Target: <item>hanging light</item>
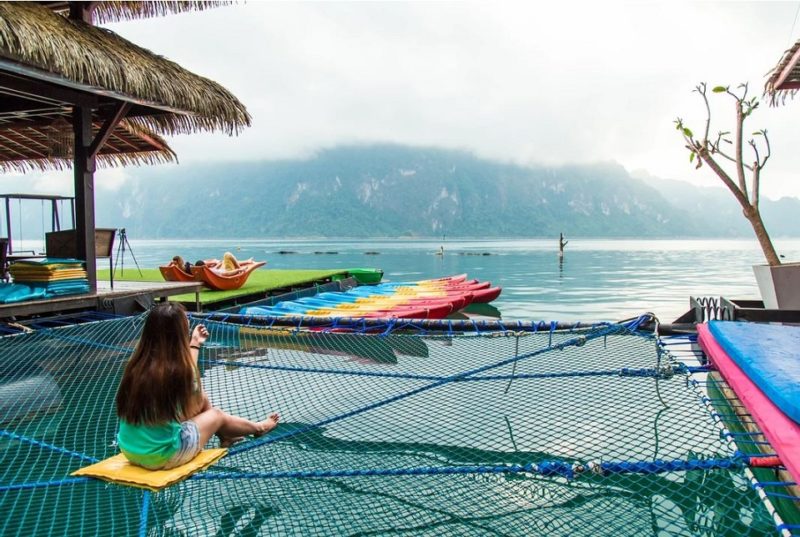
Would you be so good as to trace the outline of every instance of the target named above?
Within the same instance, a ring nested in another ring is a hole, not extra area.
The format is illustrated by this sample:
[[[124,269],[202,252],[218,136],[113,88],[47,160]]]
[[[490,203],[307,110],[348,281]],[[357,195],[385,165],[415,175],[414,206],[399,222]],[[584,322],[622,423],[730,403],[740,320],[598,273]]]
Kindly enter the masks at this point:
[[[49,127],[48,131],[47,142],[49,157],[54,158],[70,158],[73,154],[74,137],[72,125],[65,120],[63,116],[59,116]]]

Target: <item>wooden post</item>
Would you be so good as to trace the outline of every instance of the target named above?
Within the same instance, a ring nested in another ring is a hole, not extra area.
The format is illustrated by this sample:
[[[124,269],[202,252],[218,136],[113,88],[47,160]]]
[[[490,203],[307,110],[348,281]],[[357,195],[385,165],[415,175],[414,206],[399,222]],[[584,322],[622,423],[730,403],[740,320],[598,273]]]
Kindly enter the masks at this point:
[[[6,229],[8,236],[8,252],[9,254],[13,253],[12,234],[11,226],[10,205],[10,198],[6,197],[5,199],[6,219]]]
[[[97,283],[95,245],[94,177],[95,161],[89,154],[89,148],[92,142],[92,112],[89,107],[77,105],[73,109],[74,149],[74,187],[76,207],[77,258],[85,260],[90,292],[94,294],[97,290]]]
[[[92,24],[92,14],[98,2],[86,1],[73,1],[69,2],[69,18],[73,20],[79,20],[88,24]]]

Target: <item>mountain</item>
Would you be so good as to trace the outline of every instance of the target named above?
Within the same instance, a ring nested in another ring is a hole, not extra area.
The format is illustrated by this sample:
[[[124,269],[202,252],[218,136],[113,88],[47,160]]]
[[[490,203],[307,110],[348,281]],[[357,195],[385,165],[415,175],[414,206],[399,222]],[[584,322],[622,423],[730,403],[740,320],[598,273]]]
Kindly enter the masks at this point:
[[[732,237],[754,237],[749,223],[743,216],[741,207],[730,192],[722,185],[710,187],[699,187],[682,181],[656,178],[640,171],[634,171],[631,176],[641,179],[645,184],[655,189],[672,205],[680,205],[696,215],[706,215],[701,225],[708,228],[709,236]],[[785,197],[778,200],[762,198],[759,204],[764,223],[773,238],[786,237],[798,237],[800,230],[794,219],[800,211],[800,199]]]
[[[709,213],[701,206],[712,201],[657,189],[655,183],[632,178],[622,166],[611,164],[554,167],[522,166],[483,159],[462,151],[389,145],[336,147],[302,160],[221,163],[132,169],[130,177],[117,192],[97,191],[97,226],[102,227],[125,227],[132,238],[252,238],[316,236],[349,237],[447,236],[452,237],[551,237],[563,231],[567,236],[605,237],[746,236],[747,224],[740,226],[741,215],[705,219]]]

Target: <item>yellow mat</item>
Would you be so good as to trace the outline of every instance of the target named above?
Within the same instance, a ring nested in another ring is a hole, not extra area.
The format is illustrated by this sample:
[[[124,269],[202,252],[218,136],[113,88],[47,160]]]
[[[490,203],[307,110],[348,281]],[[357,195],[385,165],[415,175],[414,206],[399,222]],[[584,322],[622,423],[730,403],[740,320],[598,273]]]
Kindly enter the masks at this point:
[[[76,471],[70,475],[93,477],[117,484],[147,489],[155,492],[186,479],[193,474],[208,467],[224,456],[228,451],[222,448],[204,450],[188,463],[169,470],[150,470],[131,464],[122,453]]]
[[[87,275],[85,271],[77,271],[61,274],[43,275],[15,272],[11,274],[14,279],[17,283],[32,282],[53,282],[67,280],[87,279]]]

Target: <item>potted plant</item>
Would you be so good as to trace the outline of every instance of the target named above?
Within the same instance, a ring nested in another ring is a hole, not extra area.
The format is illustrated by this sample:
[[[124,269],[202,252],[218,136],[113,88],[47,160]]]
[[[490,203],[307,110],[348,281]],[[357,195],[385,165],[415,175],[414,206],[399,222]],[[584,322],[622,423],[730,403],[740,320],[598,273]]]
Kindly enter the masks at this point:
[[[736,115],[735,132],[719,131],[714,139],[710,139],[711,113],[706,84],[701,82],[694,90],[702,97],[706,111],[706,119],[702,136],[698,138],[680,117],[675,120],[676,127],[681,134],[689,151],[689,161],[695,163],[697,170],[706,164],[731,192],[742,207],[744,217],[749,221],[758,240],[767,263],[753,267],[761,296],[767,309],[800,309],[800,263],[783,264],[776,252],[771,239],[764,225],[759,209],[759,195],[761,172],[771,156],[771,148],[766,129],[755,131],[747,142],[749,158],[745,156],[744,137],[744,121],[759,107],[758,97],[748,97],[748,84],[741,84],[734,91],[728,86],[715,86],[710,92],[729,97],[734,102]],[[733,174],[728,173],[723,164],[733,169]]]

